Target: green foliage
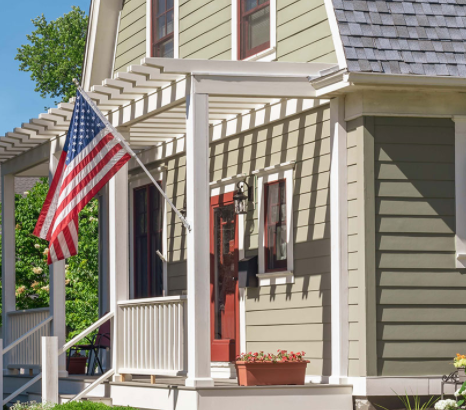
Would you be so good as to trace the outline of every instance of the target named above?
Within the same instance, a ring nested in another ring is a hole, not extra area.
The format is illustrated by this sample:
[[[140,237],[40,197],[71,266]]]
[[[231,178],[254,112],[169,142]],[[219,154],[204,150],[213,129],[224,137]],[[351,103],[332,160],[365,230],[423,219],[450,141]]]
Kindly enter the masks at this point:
[[[43,403],[38,403],[34,401],[28,402],[24,402],[22,403],[18,401],[18,402],[13,405],[10,409],[11,410],[49,410],[53,408],[54,406],[53,404]]]
[[[46,403],[38,403],[33,401],[31,402],[26,402],[22,403],[18,402],[10,408],[13,410],[52,410],[50,409],[59,410],[137,410],[131,407],[113,406],[109,406],[102,403],[89,401],[73,402],[68,402],[64,404],[59,404],[55,405]]]
[[[86,41],[88,18],[79,7],[73,7],[72,11],[53,21],[47,22],[46,18],[42,15],[32,20],[36,30],[26,37],[29,43],[18,48],[18,53],[15,58],[20,62],[19,71],[31,72],[31,78],[36,84],[35,91],[45,98],[49,95],[53,98],[57,97],[67,101],[76,94],[76,88],[72,81],[73,78],[81,78]]]
[[[84,401],[80,402],[70,402],[53,407],[54,410],[137,410],[131,407],[113,406],[111,407],[101,403],[89,401]]]
[[[435,403],[440,399],[433,396],[427,401],[423,403],[419,395],[413,395],[413,403],[411,403],[411,400],[407,393],[403,396],[398,395],[395,391],[392,390],[397,396],[403,405],[406,410],[426,410],[432,408]],[[385,410],[390,410],[380,405],[376,406]]]
[[[17,309],[31,309],[49,306],[49,271],[47,263],[48,243],[36,237],[32,234],[48,191],[48,181],[44,178],[39,182],[28,192],[23,195],[16,195],[15,207],[16,237],[16,301]],[[93,199],[81,212],[79,216],[79,229],[78,254],[68,259],[66,265],[66,322],[68,333],[67,338],[69,339],[94,323],[98,318],[98,199]]]

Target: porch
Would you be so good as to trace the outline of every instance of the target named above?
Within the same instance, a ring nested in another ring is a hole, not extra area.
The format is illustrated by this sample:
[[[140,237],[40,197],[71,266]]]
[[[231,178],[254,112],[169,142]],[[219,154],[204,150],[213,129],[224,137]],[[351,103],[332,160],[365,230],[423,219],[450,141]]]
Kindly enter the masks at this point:
[[[335,68],[329,64],[259,63],[182,60],[145,59],[142,63],[92,89],[89,95],[150,169],[153,177],[166,182],[170,177],[167,169],[150,164],[186,157],[186,194],[173,192],[175,206],[185,209],[189,227],[182,228],[181,223],[169,209],[164,209],[172,228],[184,232],[187,241],[186,260],[186,290],[177,292],[169,289],[164,261],[163,297],[136,298],[135,286],[131,281],[134,274],[132,242],[132,200],[129,191],[138,179],[136,163],[132,162],[121,170],[102,192],[101,240],[105,255],[101,262],[102,271],[101,316],[106,320],[112,320],[111,360],[106,373],[86,388],[85,395],[111,377],[110,391],[115,393],[115,404],[136,404],[137,397],[163,392],[171,401],[177,394],[180,401],[204,397],[227,397],[232,391],[242,400],[251,402],[251,395],[267,400],[282,395],[271,388],[244,389],[213,378],[211,366],[211,330],[209,234],[211,189],[217,189],[219,193],[232,192],[238,180],[268,167],[267,163],[239,172],[226,168],[209,175],[209,145],[237,134],[282,120],[328,102],[317,99],[309,80]],[[64,353],[71,343],[65,343],[64,310],[64,263],[53,264],[50,289],[51,307],[43,313],[29,312],[15,313],[14,242],[14,196],[12,192],[14,177],[23,175],[46,176],[53,174],[73,109],[73,101],[55,108],[6,135],[0,153],[2,163],[3,233],[3,252],[4,348],[16,343],[5,357],[3,367],[11,372],[22,369],[40,379],[46,371],[52,373],[42,390],[59,394],[53,386],[59,374],[66,376]],[[307,386],[279,388],[284,397],[319,396],[341,392],[343,401],[351,397],[350,386]],[[58,343],[41,351],[39,340],[43,336],[56,336]],[[245,328],[239,327],[236,349],[246,351]],[[276,169],[277,175],[293,167],[294,158],[286,158]],[[101,325],[100,321],[79,337],[83,337]],[[240,300],[239,315],[245,319]],[[168,256],[162,247],[161,258]],[[351,408],[346,405],[328,408]],[[175,379],[161,378],[182,376]],[[148,379],[138,379],[142,375]]]

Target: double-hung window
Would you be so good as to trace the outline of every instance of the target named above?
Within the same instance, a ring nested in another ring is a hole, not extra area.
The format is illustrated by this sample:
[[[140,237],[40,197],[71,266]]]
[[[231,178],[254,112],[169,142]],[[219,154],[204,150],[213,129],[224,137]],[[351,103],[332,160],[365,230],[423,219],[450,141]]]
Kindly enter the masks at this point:
[[[286,189],[286,180],[282,179],[274,182],[266,183],[264,187],[265,207],[265,219],[264,223],[265,237],[265,271],[268,272],[278,271],[287,269],[287,218]]]
[[[157,57],[161,57],[174,58],[174,0],[152,0],[152,56]]]
[[[244,59],[256,54],[269,48],[271,35],[270,28],[270,0],[238,0],[240,3],[239,11],[240,17],[240,48],[240,59]]]
[[[160,194],[153,184],[134,189],[133,205],[134,203],[134,250],[133,254],[134,262],[134,298],[158,297],[163,295],[163,264],[160,258],[157,254],[157,251],[163,252],[162,242],[163,234],[163,202]]]

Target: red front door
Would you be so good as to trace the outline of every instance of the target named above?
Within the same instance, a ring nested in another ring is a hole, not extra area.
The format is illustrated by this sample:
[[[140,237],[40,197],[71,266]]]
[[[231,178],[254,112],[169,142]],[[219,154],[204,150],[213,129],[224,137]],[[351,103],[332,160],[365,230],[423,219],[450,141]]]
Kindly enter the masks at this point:
[[[234,361],[236,356],[239,352],[239,302],[238,279],[238,248],[237,217],[234,210],[233,193],[212,197],[211,202],[211,320],[211,361],[226,362]]]

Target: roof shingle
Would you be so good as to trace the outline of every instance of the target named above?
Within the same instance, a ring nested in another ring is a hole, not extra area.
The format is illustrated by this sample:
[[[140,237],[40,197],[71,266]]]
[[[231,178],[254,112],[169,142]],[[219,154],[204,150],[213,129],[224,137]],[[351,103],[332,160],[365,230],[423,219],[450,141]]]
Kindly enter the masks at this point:
[[[452,76],[466,77],[466,0],[418,0],[410,1],[390,0],[333,0],[334,6],[348,65],[349,71],[379,72],[405,74]]]

